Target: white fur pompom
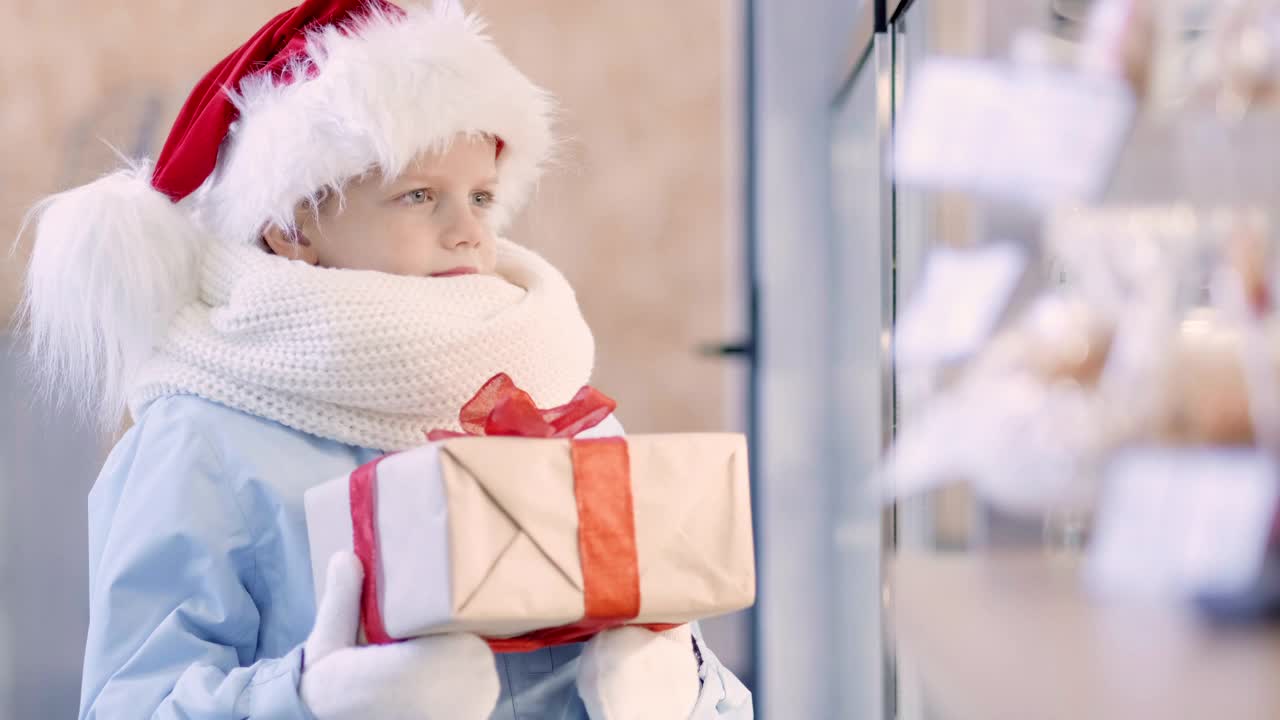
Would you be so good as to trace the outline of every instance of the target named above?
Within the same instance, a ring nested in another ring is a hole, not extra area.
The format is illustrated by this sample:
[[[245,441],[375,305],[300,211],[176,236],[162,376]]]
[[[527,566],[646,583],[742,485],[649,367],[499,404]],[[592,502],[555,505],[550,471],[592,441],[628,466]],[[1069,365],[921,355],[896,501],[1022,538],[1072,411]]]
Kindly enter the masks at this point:
[[[21,312],[31,335],[31,349],[39,390],[46,396],[76,407],[105,431],[113,430],[123,418],[128,382],[151,354],[176,311],[196,294],[199,232],[184,211],[150,185],[150,167],[137,167],[113,173],[86,185],[47,198],[30,211],[28,218],[37,222]]]

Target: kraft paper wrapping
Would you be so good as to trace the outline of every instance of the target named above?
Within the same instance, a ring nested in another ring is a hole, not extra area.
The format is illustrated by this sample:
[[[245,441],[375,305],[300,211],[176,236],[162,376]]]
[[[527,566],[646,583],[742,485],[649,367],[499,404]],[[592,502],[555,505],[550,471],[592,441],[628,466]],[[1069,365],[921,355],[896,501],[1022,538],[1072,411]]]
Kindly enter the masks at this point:
[[[584,615],[583,577],[578,544],[578,518],[569,440],[488,437],[452,439],[386,458],[377,467],[376,530],[380,550],[379,605],[388,634],[399,638],[455,631],[473,632],[490,637],[507,637],[579,621]],[[636,624],[682,623],[742,609],[754,603],[755,585],[746,441],[737,434],[627,435],[641,599]],[[317,594],[323,591],[324,570],[333,552],[353,547],[347,476],[308,490],[305,501]]]

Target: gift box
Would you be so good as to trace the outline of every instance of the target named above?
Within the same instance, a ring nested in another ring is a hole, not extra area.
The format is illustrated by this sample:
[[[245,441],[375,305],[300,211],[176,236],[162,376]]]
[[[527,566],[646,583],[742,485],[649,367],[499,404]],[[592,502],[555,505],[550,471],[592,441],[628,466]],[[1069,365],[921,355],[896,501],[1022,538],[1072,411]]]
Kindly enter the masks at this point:
[[[493,416],[529,417],[508,407],[484,416],[485,437],[451,437],[377,460],[306,492],[305,504],[316,589],[321,593],[327,560],[335,551],[354,550],[366,567],[361,626],[366,640],[377,643],[430,634],[464,631],[487,637],[496,650],[524,650],[583,640],[605,628],[631,623],[659,629],[748,607],[754,602],[755,585],[746,439],[738,434],[664,434],[584,439],[556,435],[579,434],[582,423],[568,422],[532,437],[501,435]],[[552,420],[584,416],[561,408],[538,412]]]

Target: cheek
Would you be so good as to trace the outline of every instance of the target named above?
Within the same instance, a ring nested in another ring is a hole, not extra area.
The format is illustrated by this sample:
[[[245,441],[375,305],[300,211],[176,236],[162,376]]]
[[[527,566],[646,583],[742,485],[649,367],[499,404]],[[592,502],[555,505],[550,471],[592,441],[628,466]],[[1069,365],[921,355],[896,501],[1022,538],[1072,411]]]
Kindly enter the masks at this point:
[[[401,249],[423,244],[427,241],[435,237],[436,229],[433,222],[427,217],[420,213],[403,213],[391,218],[386,219],[379,229],[380,234],[389,245]]]
[[[393,214],[373,212],[364,213],[352,212],[327,221],[321,221],[324,234],[323,249],[330,260],[329,264],[339,267],[370,269],[387,269],[389,264],[404,254],[406,247],[410,246],[415,233],[420,234],[406,219]]]

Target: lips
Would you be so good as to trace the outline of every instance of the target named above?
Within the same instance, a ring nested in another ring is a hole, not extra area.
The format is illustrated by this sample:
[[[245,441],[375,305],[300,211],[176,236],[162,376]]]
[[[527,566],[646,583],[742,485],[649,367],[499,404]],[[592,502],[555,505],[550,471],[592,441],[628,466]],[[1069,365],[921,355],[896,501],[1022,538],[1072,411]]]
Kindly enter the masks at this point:
[[[472,274],[476,274],[478,270],[472,267],[463,266],[461,267],[457,267],[441,272],[431,274],[431,277],[452,277]]]

